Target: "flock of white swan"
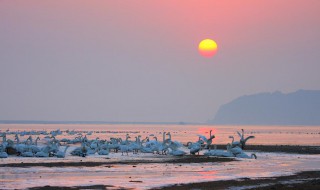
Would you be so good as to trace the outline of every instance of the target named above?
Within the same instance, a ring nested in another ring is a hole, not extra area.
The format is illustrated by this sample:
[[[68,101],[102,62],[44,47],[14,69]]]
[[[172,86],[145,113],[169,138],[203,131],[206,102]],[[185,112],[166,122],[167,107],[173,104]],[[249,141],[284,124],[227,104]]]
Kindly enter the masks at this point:
[[[249,158],[257,158],[255,154],[248,155],[244,151],[246,143],[249,139],[254,138],[254,136],[249,136],[245,138],[244,130],[242,128],[242,132],[236,131],[240,138],[239,141],[235,141],[233,136],[228,137],[233,141],[227,144],[226,150],[221,150],[217,149],[216,144],[213,149],[211,149],[213,140],[215,137],[211,130],[208,138],[202,135],[198,135],[198,140],[195,142],[188,142],[185,146],[180,142],[172,140],[171,132],[162,132],[162,141],[159,141],[157,137],[153,135],[150,135],[143,139],[141,139],[141,135],[136,136],[134,141],[128,133],[123,139],[111,137],[110,140],[101,140],[97,137],[96,139],[90,140],[86,136],[92,134],[92,132],[88,132],[83,135],[78,136],[72,139],[62,138],[64,139],[57,139],[57,136],[66,133],[69,135],[75,135],[75,131],[67,131],[63,132],[59,130],[48,132],[44,131],[16,132],[12,132],[8,131],[0,133],[0,137],[2,137],[2,141],[0,145],[0,158],[6,158],[11,155],[26,157],[50,157],[65,158],[67,151],[71,144],[77,147],[70,152],[70,155],[85,157],[89,155],[99,154],[100,155],[108,155],[111,153],[121,153],[121,155],[128,155],[129,152],[135,154],[144,153],[148,153],[165,155],[182,156],[187,154],[186,149],[187,147],[192,155],[198,154],[202,150],[206,150],[203,154],[207,156],[226,157]],[[45,139],[46,143],[42,145],[38,145],[39,135],[46,135]],[[19,140],[19,136],[24,136],[26,135],[30,135],[28,139],[23,141]],[[7,139],[7,135],[11,135],[15,136],[15,140]]]

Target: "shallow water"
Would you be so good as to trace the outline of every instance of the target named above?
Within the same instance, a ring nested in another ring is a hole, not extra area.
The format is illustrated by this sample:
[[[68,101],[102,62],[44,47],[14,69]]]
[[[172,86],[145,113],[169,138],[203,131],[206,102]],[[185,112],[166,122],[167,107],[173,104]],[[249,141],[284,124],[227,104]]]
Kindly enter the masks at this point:
[[[135,168],[131,165],[115,164],[111,167],[100,166],[94,167],[0,167],[0,189],[24,189],[30,187],[50,185],[53,186],[79,186],[103,184],[138,189],[145,189],[179,183],[185,183],[220,180],[226,180],[247,177],[251,178],[260,177],[267,177],[291,174],[295,172],[311,170],[320,170],[320,155],[303,155],[279,153],[271,153],[257,152],[258,160],[244,159],[239,161],[218,163],[169,164],[137,164]],[[180,141],[184,143],[198,140],[197,134],[208,136],[211,129],[216,137],[212,144],[226,144],[231,142],[229,136],[232,135],[239,141],[239,138],[236,132],[245,129],[246,136],[253,135],[257,138],[248,140],[248,144],[280,145],[320,145],[320,126],[224,126],[202,125],[117,125],[53,124],[0,124],[0,131],[25,131],[35,130],[37,131],[45,129],[48,131],[59,129],[63,131],[67,130],[75,130],[79,132],[84,132],[93,131],[92,135],[87,135],[88,139],[94,139],[98,137],[101,139],[110,139],[110,137],[120,137],[124,138],[127,133],[131,136],[133,141],[135,136],[141,135],[143,138],[149,135],[150,139],[156,136],[162,141],[162,135],[164,131],[172,133],[172,140]],[[26,158],[11,156],[5,159],[0,159],[0,164],[16,163],[43,162],[79,162],[83,161],[90,162],[102,162],[144,159],[148,160],[167,159],[171,156],[167,156],[148,154],[142,154],[134,155],[131,153],[127,156],[121,156],[121,153],[111,153],[107,156],[103,156],[95,155],[84,158],[80,157],[74,157],[69,155],[70,151],[80,145],[74,145],[67,151],[67,157],[63,159],[51,158]],[[58,139],[67,138],[72,139],[79,135],[69,135],[65,133],[57,136]],[[20,136],[21,141],[27,139],[29,135]],[[40,135],[41,139],[40,146],[44,143],[44,135]],[[7,139],[14,139],[14,135],[7,135]],[[64,147],[60,147],[62,151]]]
[[[7,167],[0,175],[0,189],[22,189],[30,187],[50,185],[53,186],[80,186],[101,184],[108,185],[119,186],[128,188],[145,189],[173,184],[209,181],[236,179],[246,177],[252,178],[263,177],[268,177],[284,175],[288,175],[299,171],[320,170],[320,157],[317,155],[304,155],[277,153],[267,153],[259,152],[257,160],[251,159],[242,159],[238,161],[218,163],[204,163],[182,164],[138,164],[133,167],[133,165],[116,164],[109,168],[104,166],[94,167],[30,167]],[[124,159],[130,159],[133,157],[122,157],[120,153],[113,154],[113,159],[123,160]],[[95,156],[90,158],[90,155],[87,160],[94,160]],[[30,158],[33,160],[44,160],[39,158]],[[153,159],[150,154],[148,159]],[[142,153],[138,157],[144,157]],[[0,168],[2,172],[4,168]]]
[[[110,137],[120,137],[124,138],[128,132],[134,141],[134,137],[140,135],[144,138],[150,135],[155,135],[160,140],[162,140],[162,131],[171,132],[173,140],[176,140],[185,143],[189,141],[194,141],[198,140],[197,134],[209,136],[208,132],[212,129],[213,133],[216,137],[213,141],[214,144],[226,144],[231,142],[229,136],[233,135],[237,141],[239,138],[236,131],[241,131],[241,129],[245,129],[246,136],[253,135],[257,138],[248,140],[248,144],[275,145],[320,145],[320,126],[226,126],[204,125],[174,125],[128,124],[52,124],[0,124],[0,130],[4,131],[8,129],[11,131],[38,130],[46,129],[48,131],[59,129],[63,130],[89,131],[93,131],[93,134],[87,137],[91,139],[98,137],[101,139],[110,139]],[[57,138],[73,138],[78,135],[71,136],[67,135],[61,135]],[[13,135],[7,137],[13,139]],[[21,139],[25,139],[29,136],[26,136]],[[150,136],[151,140],[154,136]]]

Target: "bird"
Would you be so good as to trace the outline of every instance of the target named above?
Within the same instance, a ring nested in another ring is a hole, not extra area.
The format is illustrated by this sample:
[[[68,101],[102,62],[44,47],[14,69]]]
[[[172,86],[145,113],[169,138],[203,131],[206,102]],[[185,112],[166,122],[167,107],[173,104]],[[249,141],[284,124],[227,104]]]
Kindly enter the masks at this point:
[[[240,139],[241,148],[244,149],[247,141],[250,139],[255,138],[255,136],[249,136],[246,138],[244,138],[244,129],[240,129],[242,130],[242,133],[241,133],[237,131],[238,135],[239,135]]]
[[[59,158],[64,158],[67,150],[69,147],[69,145],[68,145],[64,148],[66,149],[62,152],[63,151],[59,151],[56,153],[56,157]]]
[[[214,145],[214,150],[210,150],[205,153],[204,154],[204,155],[209,156],[225,157],[234,157],[234,155],[230,150],[231,145],[228,142],[227,147],[227,151],[222,150],[218,150],[216,145]]]
[[[201,135],[197,135],[205,142],[206,142],[205,148],[208,148],[212,143],[213,138],[215,138],[215,135],[210,135],[210,137],[208,140],[205,136]]]
[[[121,142],[120,146],[119,147],[123,157],[123,153],[126,152],[128,156],[129,148],[129,140],[127,139],[131,138],[127,133],[126,138],[126,140]]]
[[[169,149],[169,152],[167,152],[171,155],[176,156],[182,156],[186,154],[187,153],[183,151],[178,149],[176,150]]]
[[[49,153],[42,150],[43,151],[38,151],[40,152],[35,153],[35,157],[49,157]]]
[[[190,154],[196,155],[194,154],[198,153],[198,156],[201,149],[201,145],[200,136],[198,141],[194,143],[192,142],[188,142],[187,145],[188,149],[190,149]]]
[[[102,145],[98,144],[99,148],[98,154],[101,155],[108,155],[109,153],[109,147],[108,146],[109,142],[105,142],[107,143]]]
[[[2,151],[0,153],[0,158],[7,158],[8,156],[8,154],[6,152]]]
[[[233,136],[229,136],[229,138],[232,138],[231,146],[234,147],[239,146],[240,148],[241,144],[239,141],[234,141],[234,137]]]
[[[236,155],[237,158],[246,158],[257,159],[257,158],[256,154],[252,153],[251,156],[247,155],[247,154],[243,152],[241,153]]]
[[[0,158],[7,158],[8,156],[7,152],[4,151],[5,149],[4,145],[1,144],[0,147]]]

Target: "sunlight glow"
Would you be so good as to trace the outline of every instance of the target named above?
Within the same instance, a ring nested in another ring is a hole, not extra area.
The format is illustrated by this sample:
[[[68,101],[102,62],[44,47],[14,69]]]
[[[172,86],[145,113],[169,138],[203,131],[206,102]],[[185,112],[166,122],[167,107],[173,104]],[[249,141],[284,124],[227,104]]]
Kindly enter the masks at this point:
[[[215,55],[217,51],[217,43],[214,41],[210,39],[204,39],[206,40],[202,40],[199,44],[199,45],[198,49],[200,54],[205,57],[211,57]]]

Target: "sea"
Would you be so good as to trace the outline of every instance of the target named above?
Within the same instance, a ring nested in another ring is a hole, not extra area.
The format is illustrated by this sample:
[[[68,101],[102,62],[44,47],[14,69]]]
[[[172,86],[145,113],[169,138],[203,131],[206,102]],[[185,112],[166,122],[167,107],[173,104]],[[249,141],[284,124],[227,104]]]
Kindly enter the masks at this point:
[[[80,135],[84,135],[90,132],[87,136],[88,139],[94,139],[98,137],[101,140],[108,140],[113,137],[119,138],[124,138],[128,133],[133,141],[136,137],[140,135],[142,140],[148,136],[150,140],[156,138],[161,141],[163,138],[163,132],[170,132],[172,139],[184,143],[197,141],[200,135],[207,137],[209,136],[210,129],[215,137],[212,144],[224,144],[231,143],[231,140],[230,136],[234,136],[235,141],[240,140],[237,131],[241,133],[241,129],[244,129],[245,136],[255,136],[255,138],[248,140],[248,144],[259,145],[305,145],[316,146],[320,145],[320,126],[247,126],[243,125],[239,126],[223,125],[201,125],[197,124],[193,125],[181,124],[63,124],[0,124],[0,132],[9,131],[13,132],[18,131],[46,131],[48,132],[57,130],[64,131],[75,131],[76,133],[70,136],[68,133],[64,133],[57,138],[73,138]],[[29,138],[26,134],[24,138]]]
[[[68,151],[68,155],[63,159],[54,157],[46,158],[31,158],[19,157],[11,155],[7,158],[0,159],[0,164],[18,163],[83,162],[103,162],[107,165],[91,167],[82,166],[54,167],[37,166],[29,167],[0,167],[0,189],[25,189],[34,187],[53,186],[66,186],[71,187],[78,186],[107,185],[109,189],[127,188],[132,189],[150,189],[175,184],[238,179],[249,178],[259,178],[289,175],[303,171],[320,170],[320,155],[281,153],[274,153],[258,151],[246,151],[247,154],[255,153],[258,159],[239,159],[229,162],[185,163],[178,164],[166,163],[152,163],[120,164],[121,161],[143,159],[151,160],[168,158],[170,155],[145,154],[145,153],[123,155],[119,153],[110,152],[109,155],[91,155],[84,157],[71,156]],[[247,144],[274,145],[303,145],[320,146],[320,126],[228,126],[206,125],[164,124],[61,124],[0,124],[0,131],[9,133],[7,139],[14,139],[13,133],[18,132],[25,135],[19,137],[22,141],[28,138],[31,132],[35,134],[40,131],[55,131],[59,129],[63,133],[55,137],[59,139],[66,138],[72,139],[81,135],[87,135],[88,139],[108,140],[113,137],[125,138],[128,133],[133,141],[139,134],[143,140],[145,138],[162,140],[164,132],[170,132],[173,141],[178,141],[184,144],[188,142],[194,142],[198,140],[200,135],[208,137],[211,129],[214,136],[213,144],[226,144],[231,142],[230,136],[234,136],[235,140],[239,140],[238,132],[244,129],[245,136],[255,136],[255,138],[248,140]],[[40,136],[42,143],[46,135],[32,135]],[[189,151],[185,146],[184,151]],[[112,161],[112,165],[106,163]],[[60,149],[64,151],[64,146]]]

